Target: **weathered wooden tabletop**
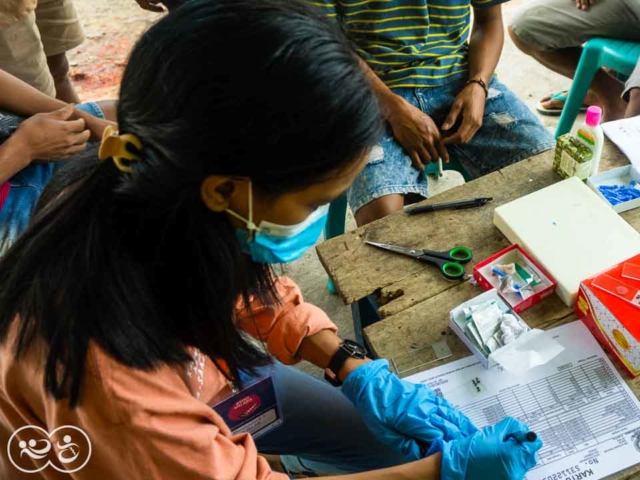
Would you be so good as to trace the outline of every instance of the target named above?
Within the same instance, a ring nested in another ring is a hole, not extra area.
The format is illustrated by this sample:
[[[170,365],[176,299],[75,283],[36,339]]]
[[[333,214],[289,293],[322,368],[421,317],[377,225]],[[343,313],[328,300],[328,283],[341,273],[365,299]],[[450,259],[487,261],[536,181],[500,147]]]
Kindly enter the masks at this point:
[[[430,368],[468,356],[470,352],[448,327],[449,312],[458,305],[482,293],[481,288],[468,282],[458,283],[445,280],[436,268],[403,256],[390,254],[365,244],[365,239],[433,250],[444,250],[459,245],[468,247],[473,251],[474,259],[467,267],[467,273],[471,273],[474,264],[509,246],[509,242],[493,224],[493,211],[498,206],[538,190],[561,180],[551,169],[554,152],[547,152],[443,193],[425,203],[437,203],[477,197],[493,196],[493,201],[484,207],[460,211],[449,210],[413,216],[397,213],[320,244],[317,249],[320,259],[345,303],[351,303],[374,293],[381,305],[378,311],[383,320],[365,328],[364,334],[375,355],[396,360],[400,373],[413,374],[427,362]],[[554,295],[520,315],[530,327],[548,329],[576,320],[575,314]],[[626,158],[609,143],[602,154],[601,171],[628,164]],[[454,355],[434,363],[435,355],[429,346],[444,339]],[[640,232],[640,208],[620,215]],[[640,471],[639,465],[610,478],[619,479],[640,478],[633,474]],[[618,369],[636,395],[640,397],[640,377],[634,381]]]

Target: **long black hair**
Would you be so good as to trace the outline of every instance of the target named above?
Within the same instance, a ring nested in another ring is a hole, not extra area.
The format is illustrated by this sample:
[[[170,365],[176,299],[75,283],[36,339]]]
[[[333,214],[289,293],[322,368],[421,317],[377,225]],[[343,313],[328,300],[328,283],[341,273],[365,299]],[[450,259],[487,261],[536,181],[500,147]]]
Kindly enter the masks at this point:
[[[269,357],[245,339],[233,322],[237,301],[255,296],[272,301],[275,296],[270,268],[253,263],[241,250],[227,215],[209,211],[199,196],[201,183],[210,174],[249,177],[258,191],[275,195],[313,185],[351,166],[377,139],[381,126],[377,103],[349,43],[329,20],[301,0],[191,0],[146,31],[133,50],[122,80],[118,112],[120,133],[133,133],[142,140],[141,160],[131,163],[132,173],[121,173],[110,159],[100,163],[88,175],[42,211],[0,262],[0,341],[6,341],[11,323],[19,321],[15,352],[18,360],[35,338],[43,338],[48,348],[44,376],[45,388],[56,398],[69,398],[73,407],[79,400],[89,342],[93,341],[118,361],[133,368],[149,369],[161,363],[182,363],[190,359],[186,346],[194,346],[210,357],[226,364],[229,377],[266,363]]]
[[[65,193],[85,179],[100,165],[100,161],[98,157],[98,151],[99,145],[95,143],[89,143],[84,151],[75,154],[64,161],[55,171],[46,184],[37,200],[32,212],[31,223],[35,222],[44,209],[54,205],[56,201]]]

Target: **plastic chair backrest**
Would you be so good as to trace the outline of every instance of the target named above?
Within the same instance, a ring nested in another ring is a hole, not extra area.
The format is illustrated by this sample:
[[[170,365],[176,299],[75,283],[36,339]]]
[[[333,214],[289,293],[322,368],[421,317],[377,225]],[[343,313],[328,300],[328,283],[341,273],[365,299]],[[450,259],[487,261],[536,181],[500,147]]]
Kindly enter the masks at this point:
[[[640,57],[640,42],[636,42],[607,38],[598,37],[590,40],[584,45],[579,64],[577,68],[569,95],[563,109],[556,132],[556,138],[569,132],[573,125],[586,95],[597,72],[600,68],[605,67],[612,69],[619,75],[629,76],[636,66]]]

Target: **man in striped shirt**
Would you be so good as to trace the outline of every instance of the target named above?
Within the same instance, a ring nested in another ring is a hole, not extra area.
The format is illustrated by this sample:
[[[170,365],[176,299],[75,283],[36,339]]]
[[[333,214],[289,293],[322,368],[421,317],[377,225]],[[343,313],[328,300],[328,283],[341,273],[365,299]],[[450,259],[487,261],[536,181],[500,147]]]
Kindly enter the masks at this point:
[[[309,0],[339,22],[353,41],[367,71],[389,127],[378,148],[374,149],[369,162],[349,191],[349,202],[359,226],[400,210],[408,193],[428,197],[428,188],[424,165],[442,158],[446,163],[450,159],[461,165],[474,178],[555,147],[553,137],[522,102],[495,77],[494,73],[503,47],[504,33],[501,4],[508,0]]]

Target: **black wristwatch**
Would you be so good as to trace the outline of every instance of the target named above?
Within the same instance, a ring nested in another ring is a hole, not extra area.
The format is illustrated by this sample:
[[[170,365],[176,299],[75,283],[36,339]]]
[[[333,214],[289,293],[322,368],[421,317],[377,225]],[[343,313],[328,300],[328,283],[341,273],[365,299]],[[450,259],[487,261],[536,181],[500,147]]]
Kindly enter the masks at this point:
[[[364,346],[350,340],[343,340],[337,351],[331,359],[325,372],[324,377],[328,382],[335,386],[341,386],[342,384],[338,377],[338,373],[342,368],[348,358],[362,359],[366,358],[367,352]]]

